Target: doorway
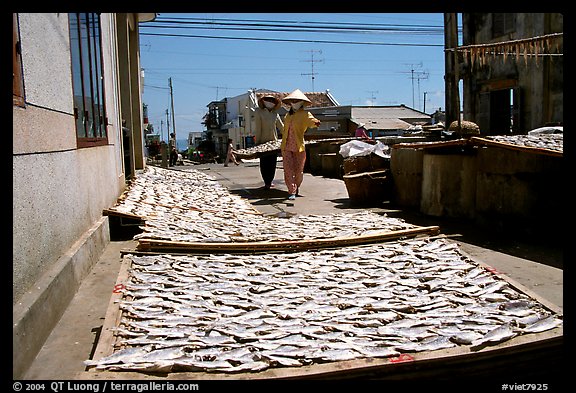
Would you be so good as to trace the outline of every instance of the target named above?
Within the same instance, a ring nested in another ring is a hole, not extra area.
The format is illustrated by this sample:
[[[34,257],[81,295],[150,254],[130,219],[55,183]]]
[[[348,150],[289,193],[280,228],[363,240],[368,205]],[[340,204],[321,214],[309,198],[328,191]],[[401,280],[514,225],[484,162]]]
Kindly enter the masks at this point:
[[[480,118],[479,127],[488,135],[505,135],[521,133],[522,130],[520,118],[520,89],[516,87],[488,91],[480,94]]]

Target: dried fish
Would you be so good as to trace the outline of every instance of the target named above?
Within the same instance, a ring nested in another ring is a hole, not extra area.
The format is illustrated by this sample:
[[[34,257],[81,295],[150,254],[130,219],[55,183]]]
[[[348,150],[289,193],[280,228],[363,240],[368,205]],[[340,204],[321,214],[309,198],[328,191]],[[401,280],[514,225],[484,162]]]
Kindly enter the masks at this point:
[[[469,345],[483,337],[480,333],[472,331],[460,331],[449,336],[450,341],[460,345]]]
[[[107,210],[112,212],[127,213],[146,219],[142,232],[133,238],[140,241],[159,239],[177,241],[200,242],[275,241],[305,239],[316,239],[365,235],[388,230],[406,229],[416,227],[401,220],[370,212],[346,213],[324,216],[296,216],[288,218],[264,217],[255,211],[247,201],[231,193],[200,171],[175,171],[149,166],[139,173],[129,187],[113,207]],[[190,189],[189,185],[199,185]]]
[[[146,346],[144,347],[131,347],[120,350],[115,352],[109,356],[103,358],[98,360],[87,360],[83,362],[87,366],[91,366],[98,365],[103,366],[111,364],[120,363],[129,363],[138,358],[148,353],[151,347]]]
[[[562,324],[562,321],[558,318],[552,315],[545,318],[541,319],[534,323],[529,325],[522,329],[522,332],[527,333],[536,333],[541,332],[552,329]]]
[[[300,360],[288,357],[279,356],[275,355],[267,355],[266,357],[270,363],[271,365],[275,366],[277,365],[289,367],[295,367],[302,366],[303,364]]]
[[[126,346],[131,350],[119,349],[110,357],[86,363],[91,367],[113,370],[181,370],[215,372],[257,371],[272,367],[295,367],[316,362],[395,356],[403,352],[433,351],[460,345],[476,349],[510,339],[516,335],[536,333],[561,326],[563,320],[531,298],[516,290],[499,277],[466,258],[448,239],[421,239],[317,251],[259,255],[169,255],[123,256],[131,263],[120,305],[122,316],[114,333],[118,336],[117,347]]]
[[[506,340],[516,336],[517,334],[513,329],[511,324],[505,324],[500,326],[499,326],[485,334],[484,336],[476,340],[471,343],[471,349],[477,349],[485,345],[499,343]]]
[[[542,133],[535,135],[503,135],[485,136],[484,138],[494,141],[513,145],[523,147],[527,147],[551,150],[559,152],[563,152],[563,133],[553,134],[555,133],[546,134]]]
[[[341,361],[355,359],[361,357],[363,357],[361,353],[355,350],[351,349],[332,349],[325,347],[323,347],[318,350],[310,354],[310,358],[321,361]]]

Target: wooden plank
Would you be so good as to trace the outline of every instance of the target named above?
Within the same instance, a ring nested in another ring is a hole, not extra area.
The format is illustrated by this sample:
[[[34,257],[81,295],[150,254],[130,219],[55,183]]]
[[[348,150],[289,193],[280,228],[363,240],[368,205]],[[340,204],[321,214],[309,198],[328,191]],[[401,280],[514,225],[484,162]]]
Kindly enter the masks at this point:
[[[395,231],[387,231],[376,234],[353,237],[336,237],[328,239],[295,240],[291,241],[251,242],[216,242],[206,243],[184,242],[148,239],[140,239],[136,250],[143,251],[194,253],[202,252],[211,253],[215,252],[230,253],[273,252],[298,251],[334,247],[350,246],[390,241],[421,235],[437,235],[439,232],[439,226],[427,226]]]
[[[399,143],[392,145],[392,149],[393,148],[397,149],[402,148],[423,149],[428,148],[440,148],[456,146],[462,146],[470,144],[468,139],[456,139],[458,140],[444,141],[422,143],[418,142],[414,143]]]
[[[103,212],[102,212],[104,216],[115,216],[133,219],[136,220],[145,220],[145,217],[142,217],[137,215],[126,213],[124,213],[109,209],[103,209]]]
[[[228,373],[202,372],[177,372],[158,374],[131,372],[100,371],[93,368],[78,376],[84,379],[133,379],[146,380],[150,379],[177,380],[279,380],[289,379],[293,380],[314,379],[352,379],[365,378],[391,380],[404,379],[422,379],[438,377],[449,378],[453,377],[456,370],[461,377],[472,376],[493,376],[497,375],[511,377],[516,376],[513,371],[522,371],[530,366],[539,369],[561,365],[563,361],[563,327],[558,327],[548,331],[518,336],[499,344],[485,347],[477,351],[471,351],[469,346],[458,346],[452,348],[403,354],[386,358],[367,358],[344,361],[321,363],[298,367],[277,367],[258,372]],[[534,369],[528,369],[526,376],[530,376]]]

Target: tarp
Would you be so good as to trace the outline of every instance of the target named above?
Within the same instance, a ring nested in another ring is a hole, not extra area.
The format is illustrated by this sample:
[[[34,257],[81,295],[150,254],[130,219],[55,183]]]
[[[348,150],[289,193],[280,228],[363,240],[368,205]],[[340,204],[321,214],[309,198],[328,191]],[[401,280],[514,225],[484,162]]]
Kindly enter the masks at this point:
[[[344,158],[369,155],[373,153],[384,158],[390,158],[390,147],[378,141],[376,145],[357,140],[353,140],[340,146],[339,154]]]

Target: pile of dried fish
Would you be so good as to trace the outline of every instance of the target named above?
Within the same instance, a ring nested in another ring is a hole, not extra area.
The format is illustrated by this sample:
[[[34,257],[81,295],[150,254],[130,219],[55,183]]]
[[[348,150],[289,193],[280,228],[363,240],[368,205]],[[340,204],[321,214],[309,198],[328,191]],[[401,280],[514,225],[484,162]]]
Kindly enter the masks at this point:
[[[276,141],[271,141],[256,145],[255,146],[243,149],[239,149],[235,151],[236,156],[241,158],[258,157],[259,154],[275,151],[280,152],[281,140]]]
[[[562,317],[550,311],[494,274],[463,255],[456,244],[446,239],[437,238],[306,252],[261,255],[143,256],[125,255],[132,264],[120,304],[122,318],[115,332],[117,337],[115,352],[98,360],[86,360],[85,365],[99,369],[152,372],[203,371],[227,373],[264,370],[271,367],[295,367],[314,363],[366,358],[384,358],[408,352],[430,351],[465,345],[473,351],[505,341],[515,336],[545,331],[562,325]]]
[[[264,153],[269,153],[275,151],[280,152],[281,140],[271,141],[267,142],[247,148],[243,149],[239,149],[235,151],[235,155],[241,158],[255,158],[259,156]],[[319,142],[324,140],[304,140],[305,145],[311,144]],[[329,139],[323,139],[326,140],[331,140]]]
[[[336,214],[323,216],[318,215],[296,216],[289,218],[265,217],[257,213],[245,199],[231,193],[224,187],[202,172],[196,170],[183,172],[170,170],[149,166],[135,179],[111,211],[130,214],[143,218],[146,222],[142,227],[143,232],[135,236],[135,240],[155,239],[174,241],[205,242],[242,242],[320,239],[369,235],[375,232],[403,230],[417,227],[402,220],[369,211]]]
[[[529,147],[545,149],[561,152],[563,152],[563,133],[554,134],[550,133],[551,134],[523,135],[502,135],[486,136],[482,138],[498,142],[510,144],[522,147]]]
[[[228,216],[238,214],[252,214],[257,213],[250,204],[239,196],[232,194],[213,178],[203,172],[197,170],[189,171],[175,171],[152,166],[147,166],[144,170],[140,171],[117,202],[109,211],[133,215],[140,217],[146,220],[166,216],[184,216],[194,212],[206,212]]]
[[[182,216],[172,216],[166,215],[146,222],[142,233],[135,236],[134,240],[151,239],[197,242],[237,242],[282,241],[314,239],[325,239],[341,237],[353,237],[374,234],[378,232],[399,230],[415,228],[416,226],[399,219],[368,211],[363,212],[343,213],[328,215],[299,215],[288,218],[268,217],[253,215],[245,215],[233,217],[224,217],[208,213],[190,212],[194,215]]]

